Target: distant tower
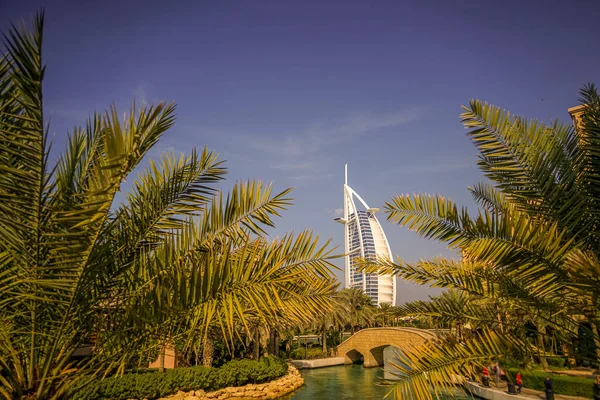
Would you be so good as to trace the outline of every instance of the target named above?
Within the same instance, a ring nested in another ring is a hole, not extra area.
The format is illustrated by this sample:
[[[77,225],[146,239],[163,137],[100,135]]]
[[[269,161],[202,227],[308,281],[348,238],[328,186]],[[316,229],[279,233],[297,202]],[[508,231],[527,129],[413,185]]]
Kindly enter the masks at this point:
[[[376,208],[370,208],[367,204],[348,184],[347,164],[345,170],[344,197],[344,211],[343,218],[335,218],[335,221],[343,224],[345,228],[344,242],[345,246],[345,279],[347,288],[360,288],[372,299],[375,304],[387,303],[396,304],[396,281],[394,277],[375,274],[368,274],[357,271],[356,260],[362,258],[374,259],[381,258],[392,260],[392,253],[386,236],[375,214],[380,209]],[[364,210],[359,210],[356,206],[354,198],[358,199]]]

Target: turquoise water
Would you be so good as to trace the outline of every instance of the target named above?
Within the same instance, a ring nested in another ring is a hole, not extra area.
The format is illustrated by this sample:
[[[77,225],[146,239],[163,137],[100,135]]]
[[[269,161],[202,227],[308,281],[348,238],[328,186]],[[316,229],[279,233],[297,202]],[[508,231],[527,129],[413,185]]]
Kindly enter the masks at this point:
[[[389,389],[384,387],[377,386],[376,382],[383,377],[383,368],[363,368],[362,365],[354,364],[354,365],[329,367],[314,369],[304,369],[300,371],[306,383],[301,388],[284,399],[297,400],[315,400],[338,399],[342,400],[359,399],[382,399]]]
[[[363,368],[362,365],[354,364],[355,365],[329,367],[316,369],[305,369],[300,371],[305,381],[304,386],[288,396],[284,397],[285,400],[326,400],[330,399],[349,400],[358,400],[383,399],[390,388],[382,387],[375,384],[383,377],[383,368]],[[455,399],[466,399],[466,395],[460,394],[451,398]],[[392,394],[388,399],[394,399]]]

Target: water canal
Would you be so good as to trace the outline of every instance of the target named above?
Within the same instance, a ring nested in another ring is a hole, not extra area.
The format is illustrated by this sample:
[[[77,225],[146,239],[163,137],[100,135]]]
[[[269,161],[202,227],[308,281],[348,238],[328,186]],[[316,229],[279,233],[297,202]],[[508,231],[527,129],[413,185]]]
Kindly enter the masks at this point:
[[[306,369],[300,370],[305,381],[304,387],[282,399],[289,400],[327,400],[331,399],[348,400],[376,400],[383,399],[390,388],[378,386],[377,382],[383,378],[383,368],[363,368],[362,365],[356,364],[352,365],[329,367],[314,369]],[[460,393],[448,398],[459,399],[468,399],[464,394]],[[393,399],[393,396],[388,398]]]

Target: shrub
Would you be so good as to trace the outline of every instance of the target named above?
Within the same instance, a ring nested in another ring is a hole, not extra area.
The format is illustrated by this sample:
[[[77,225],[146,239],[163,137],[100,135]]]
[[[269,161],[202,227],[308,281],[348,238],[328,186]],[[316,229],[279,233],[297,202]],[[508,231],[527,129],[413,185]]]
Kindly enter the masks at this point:
[[[544,381],[547,376],[551,377],[553,384],[554,392],[557,394],[589,398],[593,398],[593,392],[592,390],[593,380],[588,378],[578,377],[548,373],[541,371],[533,371],[521,370],[524,387],[543,391],[545,388]],[[509,372],[512,377],[516,376],[517,369],[510,369],[506,371]]]
[[[565,358],[559,357],[554,357],[552,358],[547,358],[546,360],[549,366],[555,367],[562,368],[565,366]]]
[[[67,397],[75,399],[108,399],[115,400],[138,399],[153,399],[170,395],[179,391],[202,390],[211,391],[230,386],[240,386],[251,383],[262,383],[282,376],[287,372],[288,366],[286,362],[277,358],[265,357],[259,361],[251,360],[233,360],[218,368],[208,368],[200,366],[174,369],[168,370],[163,373],[155,372],[135,373],[107,378],[103,380],[94,379],[87,385],[82,388],[72,391]]]
[[[291,353],[291,358],[295,360],[304,359],[313,359],[324,358],[328,357],[328,352],[323,352],[321,348],[309,348],[305,350],[304,348],[295,348]]]

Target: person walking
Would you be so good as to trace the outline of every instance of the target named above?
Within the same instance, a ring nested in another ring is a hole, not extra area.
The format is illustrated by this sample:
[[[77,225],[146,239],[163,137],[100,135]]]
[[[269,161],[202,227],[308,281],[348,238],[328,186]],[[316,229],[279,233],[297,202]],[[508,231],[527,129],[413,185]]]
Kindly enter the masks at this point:
[[[484,387],[489,387],[489,371],[487,367],[485,366],[483,367],[482,376],[482,383]]]
[[[594,400],[600,400],[600,375],[598,375],[597,374],[596,379],[593,385],[593,395]]]
[[[550,377],[546,377],[544,384],[545,384],[545,388],[546,400],[554,400],[554,398],[553,385],[551,380]]]
[[[520,394],[523,386],[522,379],[520,372],[519,370],[516,375],[515,381],[517,388],[517,394]]]
[[[500,367],[498,362],[496,362],[493,367],[493,369],[495,376],[495,381],[497,387],[500,381]]]

